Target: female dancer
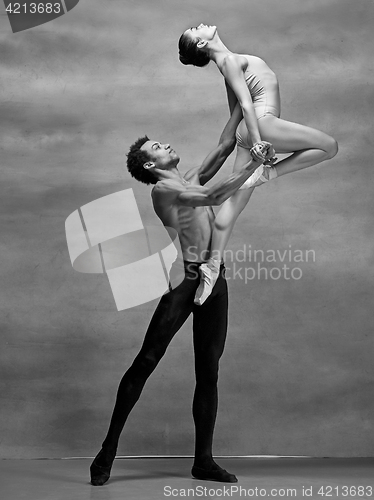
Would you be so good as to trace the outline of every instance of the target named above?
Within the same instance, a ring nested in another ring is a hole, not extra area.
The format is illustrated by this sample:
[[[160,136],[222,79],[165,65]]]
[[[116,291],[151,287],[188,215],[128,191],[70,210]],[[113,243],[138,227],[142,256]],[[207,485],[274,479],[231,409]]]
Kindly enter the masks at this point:
[[[211,257],[207,263],[200,266],[201,284],[196,294],[195,303],[202,304],[209,295],[214,285],[224,250],[237,218],[248,202],[254,187],[274,178],[315,165],[336,155],[338,148],[335,139],[316,129],[280,119],[280,98],[277,77],[262,59],[256,56],[232,53],[223,43],[218,35],[216,26],[201,25],[185,30],[179,41],[179,58],[182,63],[203,67],[213,60],[224,77],[231,114],[238,102],[242,109],[243,119],[239,124],[236,132],[237,144],[237,154],[233,170],[239,169],[250,160],[251,155],[264,158],[262,154],[262,140],[271,143],[277,153],[292,153],[289,157],[273,165],[260,167],[238,192],[224,203],[216,218],[212,241]]]

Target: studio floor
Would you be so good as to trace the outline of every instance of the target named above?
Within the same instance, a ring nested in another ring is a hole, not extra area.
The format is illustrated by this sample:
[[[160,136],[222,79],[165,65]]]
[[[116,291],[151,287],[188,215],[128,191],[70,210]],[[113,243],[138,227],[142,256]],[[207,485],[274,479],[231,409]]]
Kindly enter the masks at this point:
[[[218,464],[237,475],[239,483],[233,484],[194,480],[190,474],[192,458],[117,458],[114,464],[111,477],[108,483],[101,487],[91,486],[89,482],[89,466],[92,459],[15,460],[0,460],[0,500],[87,500],[123,500],[179,498],[256,498],[267,497],[271,498],[354,499],[374,499],[374,459],[364,458],[344,459],[322,458],[217,458]]]

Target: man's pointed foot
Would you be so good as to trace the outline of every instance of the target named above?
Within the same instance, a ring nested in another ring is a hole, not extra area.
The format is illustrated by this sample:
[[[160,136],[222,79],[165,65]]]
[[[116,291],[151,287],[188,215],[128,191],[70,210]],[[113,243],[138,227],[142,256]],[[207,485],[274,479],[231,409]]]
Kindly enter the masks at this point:
[[[91,484],[94,486],[101,486],[105,484],[109,480],[112,466],[115,457],[115,453],[105,454],[104,450],[102,449],[95,458],[90,467]],[[101,463],[106,463],[106,465],[98,465]]]
[[[230,473],[218,466],[208,470],[194,466],[193,465],[191,472],[192,476],[197,479],[204,480],[208,480],[222,482],[234,483],[238,482],[237,477],[233,474]]]

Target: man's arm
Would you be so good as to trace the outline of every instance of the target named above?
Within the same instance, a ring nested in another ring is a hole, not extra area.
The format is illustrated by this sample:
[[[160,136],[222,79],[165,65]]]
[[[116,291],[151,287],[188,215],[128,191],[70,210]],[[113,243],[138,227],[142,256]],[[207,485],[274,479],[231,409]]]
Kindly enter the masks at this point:
[[[224,129],[219,140],[217,147],[212,151],[207,156],[200,167],[195,167],[187,172],[184,177],[187,181],[188,180],[198,173],[201,185],[203,185],[209,181],[218,171],[222,166],[235,147],[235,135],[236,129],[242,118],[242,111],[240,105],[237,104],[231,115],[231,116]]]
[[[159,181],[154,188],[152,192],[152,196],[155,202],[160,205],[173,204],[177,204],[187,206],[206,206],[219,205],[235,193],[239,188],[261,164],[261,162],[252,158],[249,162],[244,165],[242,170],[236,171],[229,176],[209,188],[201,185],[183,185],[173,180],[169,180]]]
[[[178,195],[176,202],[182,205],[189,206],[199,206],[220,205],[227,199],[235,193],[239,188],[261,164],[261,162],[252,158],[249,162],[244,165],[242,170],[236,171],[226,178],[209,187],[195,185],[187,186],[185,190]]]

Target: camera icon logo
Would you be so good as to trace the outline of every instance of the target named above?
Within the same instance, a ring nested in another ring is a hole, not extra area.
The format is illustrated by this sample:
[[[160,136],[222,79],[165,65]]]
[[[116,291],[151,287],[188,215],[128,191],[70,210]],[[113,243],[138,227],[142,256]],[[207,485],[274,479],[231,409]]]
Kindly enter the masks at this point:
[[[84,273],[107,273],[110,285],[118,311],[131,308],[143,304],[160,297],[178,286],[185,278],[182,250],[176,230],[170,227],[156,226],[144,226],[142,222],[134,194],[131,188],[95,200],[74,211],[66,220],[65,225],[67,244],[72,265],[75,270]]]

